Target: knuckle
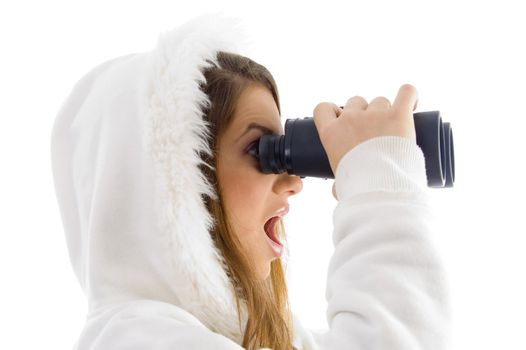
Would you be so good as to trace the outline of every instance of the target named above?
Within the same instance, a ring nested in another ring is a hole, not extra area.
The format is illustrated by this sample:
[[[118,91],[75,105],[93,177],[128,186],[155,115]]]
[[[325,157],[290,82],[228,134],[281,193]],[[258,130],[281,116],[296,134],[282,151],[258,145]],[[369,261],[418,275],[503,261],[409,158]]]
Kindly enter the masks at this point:
[[[390,103],[389,99],[383,96],[379,96],[375,98],[374,97],[373,101],[377,101],[386,102],[390,104]]]
[[[350,98],[346,101],[348,102],[352,100],[358,100],[362,102],[365,102],[366,104],[366,100],[361,96],[354,96]]]
[[[328,102],[322,102],[318,103],[315,107],[313,111],[315,115],[316,113],[316,112],[323,109],[328,107],[329,105],[330,107],[330,103]]]

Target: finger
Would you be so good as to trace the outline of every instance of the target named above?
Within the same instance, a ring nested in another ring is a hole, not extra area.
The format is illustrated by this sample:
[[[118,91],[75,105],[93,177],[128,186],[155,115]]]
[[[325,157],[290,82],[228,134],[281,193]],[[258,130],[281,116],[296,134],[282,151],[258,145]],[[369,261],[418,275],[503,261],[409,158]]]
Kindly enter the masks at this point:
[[[386,98],[382,96],[378,96],[380,97],[377,97],[370,102],[367,108],[368,110],[375,109],[388,109],[392,106],[391,105],[390,101]]]
[[[412,112],[416,107],[418,99],[418,92],[415,87],[409,84],[403,84],[400,88],[394,102],[393,103],[392,107],[401,111],[408,112]]]
[[[359,96],[356,96],[349,98],[346,103],[344,108],[346,109],[353,110],[364,110],[367,108],[368,104],[366,100],[363,97]]]
[[[331,102],[321,102],[314,108],[313,115],[314,122],[317,129],[318,133],[323,129],[325,125],[338,117],[343,111],[335,104]]]

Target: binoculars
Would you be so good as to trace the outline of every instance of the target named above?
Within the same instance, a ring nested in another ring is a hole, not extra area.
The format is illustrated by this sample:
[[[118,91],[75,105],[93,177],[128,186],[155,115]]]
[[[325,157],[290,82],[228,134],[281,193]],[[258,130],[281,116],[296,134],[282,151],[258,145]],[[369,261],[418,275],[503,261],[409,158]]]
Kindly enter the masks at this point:
[[[314,121],[313,117],[286,119],[284,135],[264,135],[250,148],[249,153],[258,159],[261,172],[278,174],[284,172],[304,178],[308,176],[329,179],[334,177],[327,155],[321,143]],[[455,175],[454,159],[453,136],[450,123],[443,122],[439,111],[413,113],[417,145],[422,149],[425,159],[427,182],[428,187],[436,188],[447,187],[453,187]]]

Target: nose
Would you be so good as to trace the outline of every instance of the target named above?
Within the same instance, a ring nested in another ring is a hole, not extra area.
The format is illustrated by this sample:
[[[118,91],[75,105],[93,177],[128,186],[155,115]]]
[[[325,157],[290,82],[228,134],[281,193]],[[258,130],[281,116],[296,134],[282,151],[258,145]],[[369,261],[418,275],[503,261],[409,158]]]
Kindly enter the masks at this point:
[[[297,194],[301,191],[303,187],[303,183],[302,179],[298,176],[294,175],[290,175],[285,172],[277,176],[277,180],[275,183],[275,192],[280,194],[287,191],[289,196],[292,195]]]

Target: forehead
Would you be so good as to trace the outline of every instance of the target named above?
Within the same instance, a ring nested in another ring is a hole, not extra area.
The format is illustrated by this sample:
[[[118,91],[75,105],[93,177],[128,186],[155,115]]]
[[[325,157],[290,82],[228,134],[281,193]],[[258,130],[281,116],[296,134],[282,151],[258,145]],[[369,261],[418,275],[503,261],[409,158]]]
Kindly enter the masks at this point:
[[[270,90],[263,86],[259,85],[251,85],[243,90],[237,104],[233,122],[238,127],[242,126],[252,121],[266,122],[270,126],[280,125],[280,118],[278,109]]]

